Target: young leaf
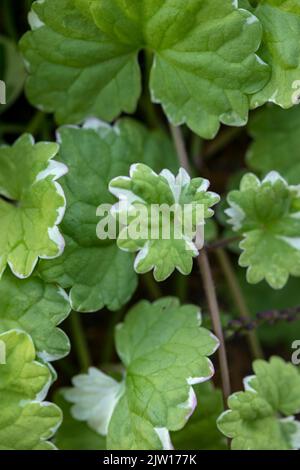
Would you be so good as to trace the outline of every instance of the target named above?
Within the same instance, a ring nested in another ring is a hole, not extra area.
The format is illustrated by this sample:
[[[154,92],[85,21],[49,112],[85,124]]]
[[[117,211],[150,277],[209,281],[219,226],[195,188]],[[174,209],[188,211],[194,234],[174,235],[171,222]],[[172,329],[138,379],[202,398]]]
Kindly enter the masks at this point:
[[[259,53],[260,57],[271,66],[271,77],[267,85],[251,97],[251,104],[254,108],[260,106],[269,101],[274,103],[284,108],[289,108],[299,103],[300,73],[300,4],[299,0],[262,0],[257,3],[257,7],[252,11],[261,22],[263,29],[263,38]]]
[[[184,428],[180,431],[171,433],[172,442],[176,450],[227,450],[227,445],[226,440],[217,428],[216,421],[218,417],[223,411],[223,407],[222,394],[220,390],[214,388],[210,381],[196,386],[194,388],[196,395],[198,404],[194,413]]]
[[[59,139],[61,143],[60,158],[69,166],[69,172],[62,183],[67,199],[67,210],[61,227],[66,241],[66,246],[63,256],[55,260],[41,263],[39,268],[42,276],[47,282],[56,282],[65,288],[70,288],[70,302],[74,310],[85,312],[97,311],[105,306],[112,310],[117,310],[130,299],[137,285],[137,277],[133,269],[133,255],[118,250],[115,239],[100,240],[97,235],[97,225],[101,219],[96,214],[99,204],[114,204],[115,198],[108,192],[108,182],[122,172],[128,172],[130,164],[136,161],[146,161],[161,170],[161,160],[176,168],[176,154],[169,140],[160,132],[148,132],[143,126],[125,118],[112,128],[96,120],[89,121],[84,128],[64,127],[59,130]]]
[[[296,106],[288,110],[284,110],[276,106],[266,106],[254,114],[249,124],[249,132],[254,140],[247,153],[247,159],[250,166],[264,175],[272,170],[276,170],[291,184],[300,184],[300,153],[299,149],[300,143],[299,131],[300,123],[300,107]]]
[[[296,367],[286,363],[281,358],[273,357],[269,363],[261,360],[253,362],[256,375],[245,379],[245,385],[246,391],[233,394],[228,400],[229,410],[224,412],[218,420],[218,427],[227,437],[232,438],[232,450],[284,450],[300,448],[300,424],[292,415],[300,412],[300,376]],[[279,413],[286,417],[280,419]]]
[[[169,432],[181,429],[194,411],[197,401],[192,385],[208,380],[214,373],[213,365],[206,356],[212,355],[218,346],[218,340],[207,330],[200,327],[201,319],[198,308],[192,305],[180,306],[178,300],[173,298],[165,298],[151,304],[144,300],[133,307],[123,323],[116,328],[116,345],[118,353],[126,369],[126,373],[122,382],[117,382],[108,376],[104,381],[104,374],[91,370],[89,375],[75,379],[75,387],[65,394],[66,398],[76,403],[72,413],[80,419],[92,421],[102,433],[108,427],[107,444],[108,449],[154,449],[171,448]]]
[[[66,204],[62,187],[55,181],[67,172],[66,166],[53,160],[58,150],[58,145],[54,143],[42,142],[35,145],[32,136],[25,134],[11,146],[0,146],[0,215],[1,221],[0,244],[0,278],[8,264],[15,275],[20,278],[25,278],[30,276],[39,258],[51,259],[59,256],[64,248],[64,241],[57,227],[63,217]]]
[[[300,203],[299,188],[295,186],[289,186],[285,180],[276,172],[271,172],[261,181],[253,174],[246,174],[241,181],[240,190],[229,192],[228,201],[230,208],[225,211],[229,217],[228,223],[233,226],[233,230],[243,235],[243,239],[240,245],[242,253],[239,259],[240,266],[247,267],[247,281],[254,284],[265,279],[272,288],[279,289],[285,285],[290,274],[296,276],[300,276],[300,220],[299,215]]]
[[[7,272],[4,275],[0,283],[0,333],[16,328],[26,332],[31,336],[39,358],[45,361],[51,361],[59,359],[67,355],[70,350],[70,343],[68,338],[64,332],[56,327],[70,314],[70,306],[68,298],[65,292],[56,286],[44,283],[45,282],[35,276],[25,280],[19,280]]]
[[[60,425],[62,418],[61,410],[54,404],[42,401],[45,397],[51,383],[51,375],[48,368],[35,360],[35,351],[33,343],[29,335],[18,330],[11,330],[0,335],[0,339],[5,345],[6,364],[0,365],[0,389],[1,403],[0,426],[0,450],[50,450],[56,448],[49,440],[53,435],[56,429]]]
[[[118,240],[118,246],[125,251],[138,252],[134,265],[136,272],[144,273],[154,269],[153,275],[157,281],[162,281],[171,275],[175,268],[183,274],[188,274],[192,271],[193,257],[198,256],[198,247],[193,240],[199,224],[203,223],[202,217],[207,218],[213,215],[211,207],[219,201],[219,196],[212,192],[207,192],[209,181],[202,178],[191,179],[185,170],[181,168],[176,177],[168,170],[164,170],[158,174],[144,164],[135,164],[130,167],[130,177],[117,177],[110,182],[109,188],[112,194],[119,198],[121,203],[114,206],[113,213],[121,217],[124,212],[128,214],[128,224],[121,230]],[[152,210],[154,205],[159,206],[173,207],[177,205],[179,209],[186,209],[185,205],[190,205],[191,209],[190,215],[193,225],[192,233],[185,231],[182,222],[187,220],[183,214],[173,217],[170,221],[170,232],[164,234],[165,226],[165,221],[163,217],[155,221]],[[129,216],[135,210],[145,209],[145,220],[140,220],[138,224],[146,230],[141,229],[140,237],[136,237],[135,233],[131,233],[132,224],[136,223],[137,218]],[[196,215],[196,206],[203,208],[203,214]],[[154,223],[157,223],[157,233],[153,235]]]
[[[55,112],[59,123],[77,123],[92,115],[110,121],[117,117],[122,111],[134,112],[141,90],[141,80],[137,57],[141,48],[155,52],[150,79],[152,101],[161,103],[168,117],[174,125],[185,123],[194,131],[207,138],[212,138],[218,130],[221,123],[240,126],[246,124],[248,112],[248,95],[259,91],[265,84],[268,78],[268,68],[255,54],[260,44],[262,32],[257,18],[245,10],[238,9],[236,0],[193,0],[188,3],[184,0],[156,0],[128,1],[106,0],[100,1],[47,0],[34,3],[29,18],[32,31],[27,33],[21,41],[21,48],[26,59],[30,76],[27,83],[27,95],[32,103],[46,111]],[[49,84],[46,89],[45,80]]]
[[[106,450],[106,439],[94,431],[84,422],[76,420],[71,414],[71,405],[64,398],[64,389],[62,389],[54,395],[54,401],[63,412],[63,421],[60,427],[54,437],[54,442],[59,450]]]

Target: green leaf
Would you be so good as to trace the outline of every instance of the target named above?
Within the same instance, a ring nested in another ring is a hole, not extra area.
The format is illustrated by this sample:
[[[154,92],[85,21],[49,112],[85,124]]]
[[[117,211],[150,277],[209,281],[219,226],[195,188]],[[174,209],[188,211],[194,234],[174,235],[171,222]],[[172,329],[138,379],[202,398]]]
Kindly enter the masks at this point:
[[[299,103],[300,73],[300,5],[299,0],[260,0],[253,12],[260,21],[263,28],[263,38],[261,46],[258,53],[263,60],[271,66],[271,77],[267,85],[251,97],[251,103],[252,107],[258,107],[269,101],[274,103],[284,108],[289,108]]]
[[[216,388],[209,382],[194,386],[198,404],[194,413],[184,428],[180,431],[171,433],[171,437],[175,450],[226,450],[227,448],[226,441],[218,429],[216,424],[216,420],[223,410],[222,392]]]
[[[289,275],[300,276],[300,223],[299,214],[300,204],[299,189],[295,186],[289,186],[285,180],[276,172],[270,172],[261,182],[254,174],[246,174],[241,181],[240,190],[229,192],[228,201],[230,208],[225,211],[229,217],[228,223],[233,226],[233,230],[244,236],[240,246],[242,253],[239,259],[240,266],[247,267],[247,281],[253,284],[257,283],[265,279],[272,288],[281,289],[287,282]]]
[[[47,366],[35,361],[35,351],[33,343],[29,335],[18,330],[11,330],[0,335],[0,340],[5,345],[6,363],[1,365],[0,386],[1,405],[0,424],[0,450],[50,450],[56,448],[49,440],[53,435],[56,429],[60,425],[62,418],[60,409],[56,405],[43,401],[51,384],[51,375]]]
[[[269,363],[261,360],[255,361],[254,366],[255,375],[245,379],[245,385],[246,391],[233,394],[228,401],[229,409],[222,414],[218,420],[218,427],[226,436],[233,439],[231,446],[233,450],[284,450],[300,448],[300,423],[289,415],[300,413],[300,376],[297,368],[274,356]],[[280,419],[279,413],[286,417]]]
[[[185,170],[181,168],[176,177],[168,170],[164,170],[158,174],[149,167],[143,164],[135,164],[130,167],[130,177],[117,177],[110,182],[109,189],[121,202],[115,205],[112,213],[120,217],[127,216],[128,221],[121,230],[118,239],[118,246],[125,251],[138,252],[134,265],[136,272],[141,273],[150,272],[154,267],[153,276],[158,281],[162,281],[171,275],[175,268],[183,274],[190,274],[193,264],[193,257],[197,256],[203,244],[203,235],[199,233],[199,227],[203,226],[204,218],[212,217],[213,211],[209,208],[219,201],[219,195],[208,191],[209,181],[202,178],[191,179]],[[174,208],[173,217],[168,217],[168,211],[159,213],[159,207],[163,208],[163,204],[166,209]],[[188,224],[186,213],[191,223],[191,228]],[[152,211],[157,207],[157,215]],[[167,232],[166,228],[168,223],[170,227]]]
[[[28,64],[29,76],[27,83],[27,96],[32,103],[45,111],[54,112],[59,123],[77,123],[89,116],[94,116],[110,121],[117,117],[122,111],[131,112],[135,110],[141,90],[141,80],[137,54],[142,49],[153,52],[154,56],[150,79],[152,101],[161,103],[170,121],[176,125],[185,123],[194,131],[207,138],[212,138],[218,131],[220,123],[242,126],[247,122],[248,110],[248,95],[259,91],[265,84],[268,78],[268,68],[255,54],[260,44],[262,32],[258,20],[250,13],[237,7],[237,2],[230,0],[192,0],[187,4],[185,0],[143,0],[139,2],[132,0],[107,0],[97,1],[48,0],[34,3],[30,15],[31,32],[26,33],[21,42],[21,48]],[[45,81],[50,85],[44,87]]]
[[[4,81],[6,89],[6,104],[0,104],[0,114],[7,110],[16,100],[22,91],[26,75],[23,63],[22,58],[13,41],[6,37],[0,35],[0,79]]]
[[[106,450],[106,439],[94,431],[85,423],[77,420],[71,415],[71,405],[63,398],[64,389],[62,389],[54,395],[54,401],[63,412],[63,420],[62,424],[55,435],[54,442],[59,450]]]
[[[266,106],[254,114],[249,124],[249,132],[254,141],[249,148],[247,155],[249,166],[263,175],[272,170],[276,170],[291,184],[300,184],[300,164],[299,151],[300,139],[298,130],[300,126],[300,107],[296,106],[288,110],[284,110],[276,106]]]
[[[74,310],[85,312],[97,311],[105,306],[112,310],[117,310],[130,299],[137,285],[137,277],[133,269],[133,259],[131,254],[119,251],[115,240],[99,240],[96,231],[100,218],[95,214],[100,204],[114,204],[115,198],[108,192],[108,184],[111,179],[124,172],[128,172],[130,164],[139,161],[146,161],[161,170],[161,161],[176,169],[176,154],[169,140],[160,131],[149,132],[142,125],[125,118],[112,128],[92,119],[84,128],[64,127],[59,130],[59,139],[61,143],[60,159],[69,166],[69,171],[62,184],[66,195],[67,207],[65,217],[61,226],[66,242],[66,246],[63,256],[53,261],[42,262],[39,267],[42,277],[49,282],[57,282],[64,288],[70,288],[70,302]]]
[[[70,313],[70,306],[68,298],[64,291],[56,286],[48,284],[36,277],[24,280],[19,280],[7,272],[3,277],[0,283],[0,333],[4,332],[11,329],[19,329],[28,333],[31,337],[36,348],[38,357],[46,361],[50,361],[59,359],[67,355],[70,350],[70,343],[65,333],[57,327]]]
[[[108,428],[107,449],[171,449],[169,432],[181,429],[194,411],[197,401],[192,385],[208,380],[214,373],[212,363],[206,356],[212,355],[218,346],[218,340],[207,330],[200,327],[201,319],[198,308],[192,305],[180,306],[178,300],[173,298],[164,298],[152,304],[142,301],[130,310],[123,324],[119,325],[116,330],[116,345],[119,356],[126,369],[126,373],[122,382],[118,382],[95,369],[90,369],[89,374],[74,379],[74,387],[65,394],[66,398],[74,403],[73,415],[79,419],[85,420],[95,429],[103,434]]]
[[[66,203],[62,189],[56,180],[68,171],[64,165],[53,160],[58,150],[58,145],[54,143],[42,142],[35,145],[32,136],[25,134],[17,140],[13,146],[0,146],[0,164],[1,168],[0,181],[0,214],[1,222],[0,245],[0,278],[8,264],[15,275],[20,278],[25,278],[30,276],[39,258],[49,259],[59,256],[64,248],[64,241],[57,226],[61,221],[64,214]]]

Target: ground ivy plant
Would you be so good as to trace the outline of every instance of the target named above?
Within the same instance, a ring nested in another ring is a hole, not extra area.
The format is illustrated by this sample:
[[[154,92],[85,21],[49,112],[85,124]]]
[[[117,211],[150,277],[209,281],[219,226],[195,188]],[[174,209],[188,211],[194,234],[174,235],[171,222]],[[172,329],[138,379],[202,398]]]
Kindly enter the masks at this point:
[[[300,0],[65,0],[5,2],[0,20],[0,411],[0,450],[262,450],[300,449],[300,318],[299,278],[300,274],[300,168],[299,135],[300,58]],[[269,359],[267,346],[272,345],[273,356]],[[244,380],[244,390],[233,393]],[[254,376],[242,377],[253,368]]]

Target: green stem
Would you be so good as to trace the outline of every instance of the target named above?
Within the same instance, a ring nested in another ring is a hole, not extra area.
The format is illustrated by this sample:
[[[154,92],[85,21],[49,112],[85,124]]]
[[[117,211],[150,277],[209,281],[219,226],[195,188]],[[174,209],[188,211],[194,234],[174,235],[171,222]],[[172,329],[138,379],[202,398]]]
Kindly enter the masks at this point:
[[[16,43],[18,40],[18,36],[17,31],[14,20],[14,16],[12,8],[12,0],[3,0],[4,5],[3,6],[3,22],[7,33]]]
[[[180,299],[181,303],[182,303],[186,302],[188,291],[188,277],[179,273],[177,273],[176,284],[176,296]]]
[[[122,320],[126,312],[126,308],[123,308],[115,312],[110,313],[111,317],[107,332],[107,340],[101,356],[101,365],[110,363],[115,349],[115,338],[114,334],[116,325]]]
[[[158,285],[154,279],[151,273],[147,273],[143,275],[142,274],[141,279],[148,291],[152,300],[156,300],[162,297],[162,294],[160,289]]]
[[[28,124],[25,130],[25,132],[33,135],[37,135],[40,129],[41,128],[45,118],[45,114],[43,112],[39,111],[37,111],[31,120]]]
[[[72,340],[76,353],[78,360],[79,365],[82,372],[86,372],[91,364],[91,360],[87,342],[82,326],[81,321],[80,315],[78,312],[72,311],[69,317],[69,321],[70,325]]]
[[[251,321],[251,315],[249,311],[237,278],[229,257],[225,251],[221,247],[215,251],[217,256],[233,298],[236,305],[239,311],[241,317]],[[260,344],[255,331],[250,331],[247,336],[249,344],[252,354],[255,359],[264,357],[264,355]]]
[[[235,138],[241,134],[243,130],[243,128],[236,127],[232,128],[231,127],[227,128],[219,134],[217,138],[209,145],[205,153],[204,154],[204,158],[210,158],[214,156],[216,154],[220,152],[230,143],[235,140]]]

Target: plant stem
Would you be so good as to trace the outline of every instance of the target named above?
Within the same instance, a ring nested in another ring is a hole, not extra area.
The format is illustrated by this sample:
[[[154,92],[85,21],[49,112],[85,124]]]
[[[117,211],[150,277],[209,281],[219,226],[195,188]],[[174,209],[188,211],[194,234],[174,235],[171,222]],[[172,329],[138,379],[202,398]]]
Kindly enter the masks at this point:
[[[202,275],[204,286],[212,321],[214,331],[220,342],[220,346],[218,352],[221,373],[223,399],[225,410],[228,406],[227,401],[231,391],[229,371],[225,344],[223,332],[221,324],[219,308],[215,288],[208,257],[206,252],[203,248],[198,257],[198,264]]]
[[[152,300],[156,300],[162,297],[162,294],[158,285],[155,281],[152,275],[152,273],[147,273],[142,276],[141,275],[141,279],[148,291],[152,299]]]
[[[79,312],[72,311],[69,317],[70,328],[74,346],[77,356],[79,365],[82,372],[86,372],[89,367],[91,363],[91,360],[87,342],[82,327],[80,316]]]
[[[216,250],[220,248],[222,248],[230,244],[240,240],[242,239],[242,237],[238,235],[239,236],[236,236],[225,238],[209,244],[206,247],[207,250]]]
[[[231,263],[230,259],[224,249],[220,248],[215,251],[217,256],[233,298],[236,305],[239,311],[241,317],[247,320],[251,321],[251,315],[249,311],[244,297],[234,270]],[[256,332],[250,331],[247,336],[249,344],[252,354],[255,359],[264,357],[262,349],[257,337]]]
[[[243,128],[236,127],[232,128],[230,127],[228,128],[227,128],[219,134],[217,138],[209,145],[205,153],[204,154],[204,158],[210,158],[212,157],[223,150],[228,144],[235,140],[235,138],[241,134],[243,130]]]
[[[40,129],[42,125],[45,118],[45,114],[41,111],[37,111],[31,120],[28,124],[25,130],[25,132],[33,135],[36,135]]]
[[[226,350],[223,332],[221,324],[220,313],[216,293],[209,262],[205,249],[202,249],[198,257],[198,263],[202,276],[206,295],[209,308],[214,331],[217,337],[220,342],[220,346],[218,350],[218,354],[220,366],[222,382],[222,389],[224,406],[225,410],[228,406],[227,401],[231,391],[229,371],[227,359]],[[176,128],[170,124],[170,128],[174,141],[177,150],[178,156],[181,166],[190,172],[190,167],[185,146],[183,137],[180,128]]]
[[[187,153],[185,146],[184,141],[180,127],[176,127],[169,123],[169,125],[172,136],[178,156],[181,167],[183,167],[186,171],[190,173],[192,171],[191,170]]]
[[[106,341],[105,346],[101,355],[101,365],[105,364],[109,364],[111,362],[114,351],[115,345],[115,334],[114,336],[116,326],[123,318],[125,314],[126,310],[126,308],[122,308],[118,310],[119,311],[109,313],[111,316],[106,335],[107,336],[107,340]]]

